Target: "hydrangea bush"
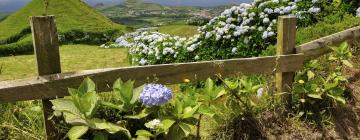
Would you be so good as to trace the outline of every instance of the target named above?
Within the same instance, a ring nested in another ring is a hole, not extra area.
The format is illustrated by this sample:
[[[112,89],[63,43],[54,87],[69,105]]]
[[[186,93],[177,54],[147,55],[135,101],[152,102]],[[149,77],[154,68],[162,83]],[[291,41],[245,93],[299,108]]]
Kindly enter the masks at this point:
[[[299,18],[299,22],[298,26],[306,26],[313,22],[316,17],[321,11],[321,2],[318,0],[256,0],[251,4],[244,3],[239,6],[235,6],[224,11],[221,15],[210,20],[211,21],[197,30],[201,33],[190,38],[183,38],[176,36],[175,37],[157,32],[142,32],[131,41],[120,41],[126,44],[122,46],[130,46],[130,53],[132,57],[132,63],[142,65],[181,62],[187,62],[203,60],[221,59],[257,56],[270,45],[274,45],[276,42],[277,17],[284,15],[292,15]]]

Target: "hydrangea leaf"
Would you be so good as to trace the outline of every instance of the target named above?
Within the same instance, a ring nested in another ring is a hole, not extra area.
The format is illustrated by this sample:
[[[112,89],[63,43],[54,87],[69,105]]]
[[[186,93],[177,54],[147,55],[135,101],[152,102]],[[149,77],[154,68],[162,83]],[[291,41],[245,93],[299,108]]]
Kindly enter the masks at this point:
[[[177,121],[169,119],[165,119],[163,120],[162,120],[161,124],[162,122],[162,128],[165,132],[166,131]]]
[[[121,126],[111,123],[107,122],[104,120],[99,119],[95,118],[94,119],[88,120],[87,121],[89,126],[94,129],[101,130],[105,130],[111,134],[118,133],[116,132],[121,132],[125,134],[129,140],[131,139],[131,135],[129,131],[125,128]]]
[[[129,115],[125,116],[125,118],[134,119],[141,119],[146,117],[152,113],[154,111],[148,108],[146,108],[142,110],[139,114],[135,115]]]
[[[79,88],[78,89],[80,93],[85,94],[85,93],[94,92],[96,87],[95,83],[89,78],[86,78],[81,84]]]
[[[139,87],[138,87],[133,90],[133,96],[130,102],[132,104],[136,103],[139,99],[141,93],[144,87],[144,85]]]
[[[185,137],[189,136],[189,135],[191,132],[191,128],[188,124],[184,123],[180,122],[182,123],[179,123],[179,125],[182,131],[184,132],[185,136]]]
[[[319,94],[307,94],[308,97],[318,99],[322,99],[321,95]]]
[[[73,114],[78,114],[79,116],[80,112],[78,108],[77,108],[72,100],[68,99],[53,99],[55,100],[50,100],[53,106],[53,109],[57,111],[64,112],[72,113]]]
[[[184,112],[182,118],[183,119],[189,118],[194,116],[194,115],[198,110],[199,109],[199,105],[198,105],[194,107],[186,107],[184,110]]]
[[[150,132],[146,130],[137,130],[136,133],[137,136],[142,136],[149,137],[153,137],[153,134]]]
[[[80,111],[84,113],[86,116],[90,117],[95,113],[98,106],[98,95],[94,92],[89,92],[91,93],[86,93],[84,96],[80,97],[80,107],[81,105]]]
[[[330,94],[326,94],[327,96],[337,101],[338,102],[343,103],[341,104],[346,104],[346,101],[343,97],[339,96],[334,96]]]
[[[89,128],[88,126],[74,126],[68,131],[67,136],[68,136],[70,140],[77,140],[87,132]]]

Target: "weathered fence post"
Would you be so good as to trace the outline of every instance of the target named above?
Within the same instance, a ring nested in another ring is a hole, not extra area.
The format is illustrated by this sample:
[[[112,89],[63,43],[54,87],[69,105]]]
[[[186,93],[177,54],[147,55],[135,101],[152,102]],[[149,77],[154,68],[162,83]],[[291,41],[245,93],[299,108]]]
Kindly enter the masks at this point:
[[[277,55],[279,55],[294,54],[296,50],[295,49],[296,29],[296,17],[292,16],[280,16],[278,19],[278,26],[277,47]],[[281,73],[276,73],[276,85],[277,93],[283,93],[283,99],[287,107],[291,108],[291,99],[292,101],[291,94],[291,87],[294,80],[294,72],[285,72]]]
[[[59,52],[59,48],[57,31],[55,23],[55,16],[36,16],[30,18],[30,22],[32,31],[34,51],[36,56],[38,72],[39,76],[48,75],[50,74],[61,73],[61,69]],[[50,120],[48,119],[52,113],[52,105],[48,98],[43,100],[42,99],[44,115],[45,128],[48,140],[57,140],[58,133]],[[43,93],[38,93],[41,94]]]

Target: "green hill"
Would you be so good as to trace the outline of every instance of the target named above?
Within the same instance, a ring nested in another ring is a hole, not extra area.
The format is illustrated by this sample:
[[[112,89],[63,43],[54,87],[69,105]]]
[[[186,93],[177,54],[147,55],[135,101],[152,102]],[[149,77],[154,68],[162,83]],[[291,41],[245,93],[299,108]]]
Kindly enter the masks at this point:
[[[125,26],[113,23],[113,22],[80,0],[50,0],[46,15],[55,15],[56,19],[56,22],[59,34],[63,37],[61,41],[65,42],[78,43],[87,43],[88,40],[94,40],[98,42],[105,41],[107,36],[126,30]],[[24,40],[30,40],[29,16],[43,15],[45,10],[43,0],[33,0],[29,4],[14,13],[10,15],[0,23],[0,54],[6,54],[7,52],[1,48],[12,46],[19,46],[19,44],[23,44]],[[84,36],[96,37],[91,39],[84,39]],[[16,50],[14,50],[10,53],[16,53]],[[104,33],[110,34],[105,36]],[[85,42],[81,42],[82,39]]]
[[[232,6],[231,5],[210,7],[185,6],[163,6],[163,5],[146,2],[142,0],[128,0],[124,2],[124,3],[110,7],[102,8],[97,9],[112,20],[112,21],[136,28],[149,27],[161,25],[176,24],[185,24],[187,19],[189,19],[192,17],[200,15],[213,16],[211,17],[218,15],[226,9]]]

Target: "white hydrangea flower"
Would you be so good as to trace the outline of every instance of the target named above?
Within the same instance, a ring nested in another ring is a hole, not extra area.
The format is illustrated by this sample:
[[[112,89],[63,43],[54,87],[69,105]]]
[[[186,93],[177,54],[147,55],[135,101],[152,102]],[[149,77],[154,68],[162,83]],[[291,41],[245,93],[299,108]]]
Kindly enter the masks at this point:
[[[149,128],[150,129],[155,129],[161,127],[162,125],[161,121],[159,119],[155,119],[147,123],[145,123],[145,127]]]
[[[141,58],[141,60],[139,62],[140,65],[146,65],[147,64],[147,60],[143,58]]]
[[[310,13],[311,13],[315,14],[320,12],[321,10],[321,9],[316,7],[312,7],[307,11]]]
[[[231,51],[233,53],[231,54],[236,54],[237,52],[237,48],[235,47],[233,47]]]

